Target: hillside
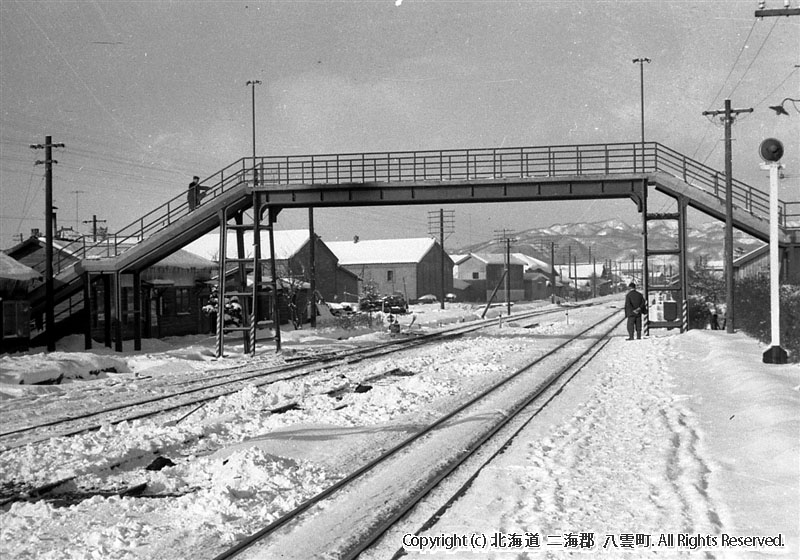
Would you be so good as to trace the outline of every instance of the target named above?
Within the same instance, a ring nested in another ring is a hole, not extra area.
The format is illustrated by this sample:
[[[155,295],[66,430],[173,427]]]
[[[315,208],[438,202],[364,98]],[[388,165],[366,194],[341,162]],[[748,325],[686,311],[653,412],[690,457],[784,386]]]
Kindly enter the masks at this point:
[[[551,243],[555,243],[556,262],[565,262],[570,253],[579,262],[589,262],[590,256],[600,261],[608,260],[622,262],[640,259],[643,251],[642,225],[631,225],[617,219],[593,223],[560,224],[520,231],[515,234],[516,241],[512,245],[512,252],[520,252],[549,261]],[[690,266],[697,261],[719,261],[723,260],[724,234],[724,223],[715,221],[687,228],[688,260]],[[678,240],[677,221],[657,221],[650,224],[649,243],[652,248],[666,248],[677,247]],[[744,254],[763,246],[761,241],[734,230],[734,254]],[[504,248],[502,241],[490,240],[484,242],[461,247],[451,252],[460,254],[472,252],[502,252]]]

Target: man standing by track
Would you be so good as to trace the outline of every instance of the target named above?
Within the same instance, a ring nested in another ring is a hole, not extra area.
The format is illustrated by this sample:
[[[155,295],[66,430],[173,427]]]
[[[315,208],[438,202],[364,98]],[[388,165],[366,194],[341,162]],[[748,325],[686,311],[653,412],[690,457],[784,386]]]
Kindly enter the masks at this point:
[[[634,329],[636,332],[636,339],[641,339],[642,323],[642,316],[646,311],[646,301],[642,294],[636,290],[636,284],[632,281],[629,285],[629,291],[625,299],[625,314],[627,318],[627,329],[629,336],[626,340],[633,340]]]

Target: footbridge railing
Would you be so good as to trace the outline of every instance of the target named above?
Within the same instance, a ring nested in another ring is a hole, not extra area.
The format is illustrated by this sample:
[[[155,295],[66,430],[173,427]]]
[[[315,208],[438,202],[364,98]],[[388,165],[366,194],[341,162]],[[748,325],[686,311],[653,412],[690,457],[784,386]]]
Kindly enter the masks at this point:
[[[496,148],[382,152],[285,156],[244,157],[200,182],[210,189],[203,200],[214,199],[243,181],[253,185],[255,173],[260,188],[296,184],[333,184],[464,181],[482,181],[570,176],[666,173],[722,201],[725,197],[725,175],[716,170],[655,142]],[[113,257],[188,214],[190,210],[184,192],[99,242],[91,241],[87,235],[62,248],[73,258],[94,258]],[[768,217],[769,195],[734,178],[732,182],[734,206],[759,217]],[[780,222],[782,228],[800,229],[800,203],[780,202],[779,206]]]

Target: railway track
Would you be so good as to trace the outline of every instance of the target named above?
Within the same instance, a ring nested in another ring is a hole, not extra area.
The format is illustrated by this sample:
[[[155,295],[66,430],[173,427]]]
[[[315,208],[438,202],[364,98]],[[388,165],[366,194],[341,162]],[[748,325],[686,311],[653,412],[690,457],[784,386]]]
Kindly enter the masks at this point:
[[[56,437],[66,437],[98,429],[104,425],[113,424],[176,412],[180,421],[186,414],[212,400],[233,394],[248,386],[260,387],[274,383],[306,377],[335,366],[348,365],[456,337],[495,325],[498,319],[487,319],[444,328],[435,332],[406,337],[400,336],[386,342],[336,353],[329,353],[303,360],[294,360],[276,367],[260,367],[242,368],[178,383],[168,392],[106,406],[69,416],[57,414],[39,419],[36,423],[9,426],[11,421],[4,423],[7,428],[0,433],[0,450],[11,450],[30,444],[34,444]],[[522,321],[561,312],[556,309],[530,311],[513,316],[513,321]],[[292,403],[285,403],[268,412],[278,412]]]
[[[604,347],[622,320],[614,311],[483,391],[381,454],[325,490],[214,558],[218,560],[238,558],[295,557],[354,558],[375,544],[399,520],[444,480],[492,443],[501,450],[552,396]],[[342,535],[342,519],[353,532]]]

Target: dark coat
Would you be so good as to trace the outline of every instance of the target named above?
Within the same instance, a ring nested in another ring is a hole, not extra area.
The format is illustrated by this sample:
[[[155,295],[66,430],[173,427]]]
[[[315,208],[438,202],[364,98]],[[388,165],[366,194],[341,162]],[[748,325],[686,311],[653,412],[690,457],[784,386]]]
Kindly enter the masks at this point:
[[[633,289],[626,294],[625,303],[625,317],[635,317],[645,313],[646,309],[646,303],[645,299],[641,293],[634,289]]]

